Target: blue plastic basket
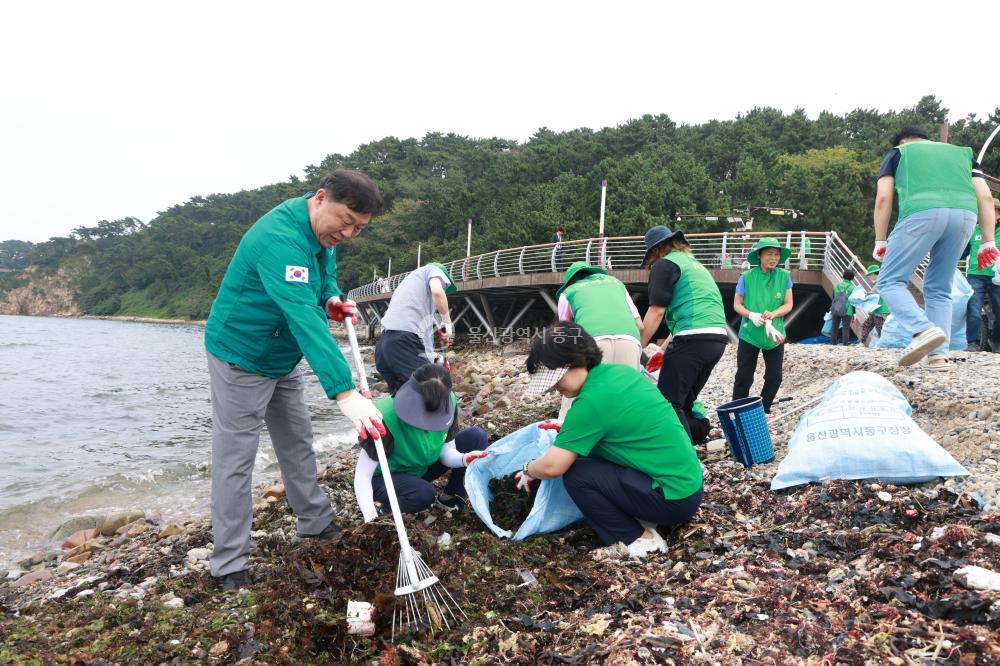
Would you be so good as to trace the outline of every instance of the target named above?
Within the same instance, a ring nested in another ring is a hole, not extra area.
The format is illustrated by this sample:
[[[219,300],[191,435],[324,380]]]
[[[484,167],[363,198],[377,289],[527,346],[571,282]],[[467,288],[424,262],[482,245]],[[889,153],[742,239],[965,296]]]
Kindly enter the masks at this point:
[[[734,460],[748,467],[753,465],[772,461],[775,457],[772,443],[760,397],[747,397],[730,402],[717,407],[717,413]]]

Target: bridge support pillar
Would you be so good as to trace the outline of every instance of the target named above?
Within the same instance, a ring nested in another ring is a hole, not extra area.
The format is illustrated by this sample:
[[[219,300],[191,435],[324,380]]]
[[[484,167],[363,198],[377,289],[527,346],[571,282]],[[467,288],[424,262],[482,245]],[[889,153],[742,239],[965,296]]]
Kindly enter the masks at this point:
[[[475,305],[470,297],[466,295],[465,299],[468,305],[479,320],[486,328],[489,335],[493,338],[494,342],[498,344],[499,342],[495,331],[489,322]]]
[[[558,314],[558,308],[556,303],[548,293],[544,290],[539,290],[539,294],[543,300],[550,308],[554,314]]]

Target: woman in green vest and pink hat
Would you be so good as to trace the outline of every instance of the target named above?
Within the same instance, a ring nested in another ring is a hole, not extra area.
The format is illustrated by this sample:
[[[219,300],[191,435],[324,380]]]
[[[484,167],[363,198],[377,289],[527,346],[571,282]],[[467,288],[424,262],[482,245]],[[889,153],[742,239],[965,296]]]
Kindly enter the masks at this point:
[[[564,321],[574,321],[593,337],[602,353],[604,363],[622,364],[638,370],[640,366],[641,349],[639,339],[640,320],[638,311],[624,284],[601,268],[579,261],[572,264],[566,272],[563,285],[557,292],[557,319]],[[560,423],[564,419],[572,400],[564,397],[558,417]]]
[[[644,346],[652,339],[664,319],[673,337],[664,354],[657,385],[661,393],[672,405],[680,422],[690,437],[694,403],[724,353],[728,342],[725,313],[721,294],[711,274],[694,257],[682,232],[672,230],[665,226],[654,226],[645,233],[646,252],[642,264],[651,268],[649,280],[649,306],[642,323],[641,341]]]
[[[753,381],[759,355],[763,354],[765,366],[764,381],[761,396],[765,412],[769,412],[781,383],[785,334],[783,318],[793,309],[792,284],[790,272],[778,266],[787,260],[791,251],[773,238],[768,237],[759,240],[747,258],[752,268],[741,275],[737,284],[733,308],[742,317],[737,354],[737,368],[732,400],[748,397]]]

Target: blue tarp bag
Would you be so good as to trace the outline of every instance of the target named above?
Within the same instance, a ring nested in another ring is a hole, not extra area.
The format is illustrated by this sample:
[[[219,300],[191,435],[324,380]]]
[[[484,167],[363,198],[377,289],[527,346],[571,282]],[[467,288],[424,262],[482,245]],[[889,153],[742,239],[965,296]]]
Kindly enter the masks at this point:
[[[919,427],[911,418],[911,408],[904,396],[886,379],[872,372],[854,371],[834,382],[826,391],[821,402],[802,416],[789,442],[788,451],[771,483],[772,490],[834,479],[879,479],[886,483],[904,484],[925,482],[942,477],[967,475],[968,471]]]
[[[878,293],[867,294],[863,286],[858,285],[853,290],[848,298],[848,302],[857,309],[861,310],[868,313],[878,308],[879,306],[880,297]]]
[[[492,479],[509,477],[520,471],[525,463],[541,456],[549,449],[556,436],[556,431],[539,429],[536,424],[530,424],[488,446],[489,456],[478,460],[466,470],[464,484],[471,505],[476,514],[490,530],[500,537],[510,538],[513,532],[498,526],[493,522],[490,511],[490,504],[493,498],[488,485]],[[513,535],[514,539],[521,540],[531,535],[556,531],[584,517],[568,494],[561,478],[541,480],[529,515]]]

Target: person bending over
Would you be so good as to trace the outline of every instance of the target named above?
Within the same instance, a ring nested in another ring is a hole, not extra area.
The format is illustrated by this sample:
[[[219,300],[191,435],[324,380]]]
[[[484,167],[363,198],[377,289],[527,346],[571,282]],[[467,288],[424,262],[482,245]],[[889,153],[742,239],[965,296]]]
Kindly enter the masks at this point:
[[[383,439],[394,486],[401,511],[405,513],[415,513],[430,507],[437,500],[445,509],[455,509],[465,505],[464,470],[474,461],[485,456],[489,438],[480,426],[457,431],[456,401],[450,375],[441,365],[430,364],[419,367],[393,397],[387,396],[376,401],[387,432]],[[383,513],[389,512],[389,502],[382,470],[378,462],[373,440],[363,437],[355,475],[356,498],[366,523],[378,516],[374,501],[381,503]],[[451,474],[443,491],[438,495],[432,482],[450,470]]]
[[[657,525],[672,526],[686,522],[695,514],[703,499],[701,464],[672,406],[648,380],[632,367],[601,363],[601,352],[593,338],[574,322],[561,321],[543,330],[533,341],[526,366],[532,376],[525,397],[537,396],[554,387],[561,395],[575,399],[561,427],[547,420],[538,426],[560,430],[549,451],[524,465],[516,475],[519,489],[530,491],[533,480],[562,477],[567,491],[588,522],[605,544],[625,543],[633,557],[641,558],[654,551],[666,551],[666,543],[657,531]]]

